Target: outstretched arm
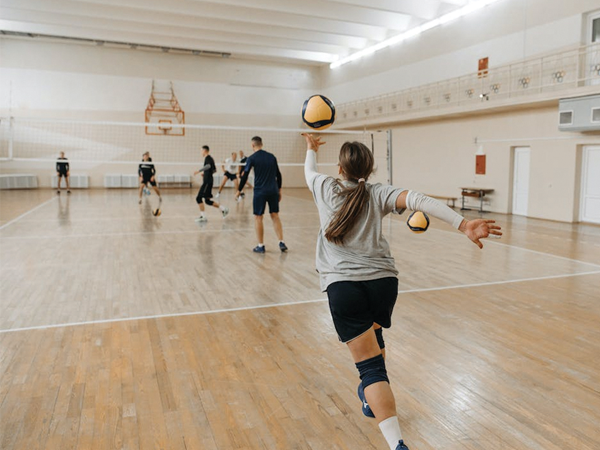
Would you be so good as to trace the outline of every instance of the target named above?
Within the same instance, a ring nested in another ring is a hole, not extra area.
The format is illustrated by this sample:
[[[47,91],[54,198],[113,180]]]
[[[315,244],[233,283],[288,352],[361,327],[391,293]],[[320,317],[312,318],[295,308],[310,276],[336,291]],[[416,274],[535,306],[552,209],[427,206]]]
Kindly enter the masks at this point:
[[[416,191],[404,191],[398,197],[396,201],[396,208],[398,210],[407,208],[414,211],[421,211],[446,222],[463,233],[480,248],[484,248],[480,240],[491,235],[502,236],[501,227],[496,225],[494,220],[486,220],[482,219],[470,220],[466,219],[444,204],[434,199]]]
[[[320,175],[317,171],[317,162],[316,155],[321,145],[325,144],[325,142],[321,142],[320,137],[315,137],[307,133],[301,134],[304,136],[307,144],[307,150],[304,168],[305,170],[305,177],[307,185],[312,189],[314,183],[314,179],[319,175]]]

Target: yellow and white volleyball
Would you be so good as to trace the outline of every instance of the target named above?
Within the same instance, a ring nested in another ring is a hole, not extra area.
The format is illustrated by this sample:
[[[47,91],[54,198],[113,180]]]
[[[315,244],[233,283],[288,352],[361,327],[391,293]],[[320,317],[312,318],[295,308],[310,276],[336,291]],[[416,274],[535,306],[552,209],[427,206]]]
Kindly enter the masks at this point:
[[[335,107],[332,101],[323,95],[314,95],[305,101],[302,110],[302,119],[306,125],[315,130],[322,130],[331,126],[335,120]]]
[[[157,208],[152,211],[152,214],[157,217],[161,215],[162,212],[161,212],[160,208]]]
[[[428,216],[424,213],[420,211],[415,211],[408,217],[407,221],[407,225],[413,232],[417,233],[421,233],[425,232],[428,228],[430,223]]]

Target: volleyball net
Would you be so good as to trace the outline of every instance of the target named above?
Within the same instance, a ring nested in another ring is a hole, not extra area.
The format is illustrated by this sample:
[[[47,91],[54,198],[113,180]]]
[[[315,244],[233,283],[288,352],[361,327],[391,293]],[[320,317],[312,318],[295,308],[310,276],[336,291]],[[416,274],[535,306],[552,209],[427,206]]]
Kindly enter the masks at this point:
[[[83,121],[27,118],[0,118],[0,165],[5,173],[18,171],[36,174],[44,179],[46,174],[55,173],[55,165],[61,151],[65,153],[72,174],[89,174],[95,187],[101,185],[99,176],[120,173],[136,174],[144,153],[148,151],[158,173],[175,175],[192,173],[203,165],[202,146],[207,145],[220,173],[227,157],[233,159],[232,153],[236,154],[234,164],[240,166],[241,150],[246,157],[252,154],[251,139],[255,136],[262,137],[264,148],[275,155],[282,170],[293,178],[286,178],[294,185],[301,185],[306,146],[305,140],[301,133],[311,131],[307,128],[298,129],[212,126],[189,124],[168,124],[172,128],[180,127],[185,131],[161,134],[147,132],[148,123],[140,122]],[[317,133],[328,143],[319,150],[318,163],[322,172],[335,176],[340,146],[346,141],[358,141],[373,149],[377,170],[371,181],[388,182],[390,148],[387,134],[380,132],[329,129]]]
[[[0,119],[0,159],[28,162],[54,162],[63,151],[71,164],[139,164],[143,153],[149,152],[154,163],[196,165],[202,161],[201,149],[203,145],[209,146],[214,159],[218,163],[230,157],[233,152],[243,151],[246,155],[251,154],[251,138],[258,135],[262,138],[265,150],[274,153],[282,166],[303,166],[306,146],[302,133],[310,130],[239,127],[225,127],[184,124],[173,124],[169,126],[185,128],[184,135],[150,135],[146,133],[147,123],[76,121],[40,119]],[[327,143],[319,153],[319,165],[333,165],[337,163],[339,148],[345,141],[359,141],[372,148],[374,141],[371,132],[340,130],[326,130],[319,133]]]

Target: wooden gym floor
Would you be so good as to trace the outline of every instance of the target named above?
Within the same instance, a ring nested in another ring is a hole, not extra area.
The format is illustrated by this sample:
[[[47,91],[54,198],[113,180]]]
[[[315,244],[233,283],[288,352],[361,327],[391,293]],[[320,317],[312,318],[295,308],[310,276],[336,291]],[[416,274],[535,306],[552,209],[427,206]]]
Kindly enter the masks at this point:
[[[235,205],[230,189],[222,197],[232,211],[224,221],[215,209],[208,210],[209,224],[196,225],[195,191],[165,190],[161,218],[151,216],[157,197],[151,196],[139,207],[134,191],[88,190],[60,196],[49,190],[0,192],[0,446],[1,450],[65,449],[386,449],[375,422],[362,416],[356,395],[357,373],[346,349],[337,340],[313,265],[318,217],[308,190],[287,189],[281,207],[288,254],[280,254],[269,222],[266,218],[266,256],[250,252],[255,243],[250,199]],[[392,329],[385,332],[388,351],[387,363],[405,437],[412,450],[560,450],[599,450],[600,439],[600,228],[491,214],[505,229],[502,241],[486,241],[482,252],[461,235],[435,220],[427,234],[413,235],[404,224],[405,216],[386,219],[387,232],[400,273],[400,290]]]

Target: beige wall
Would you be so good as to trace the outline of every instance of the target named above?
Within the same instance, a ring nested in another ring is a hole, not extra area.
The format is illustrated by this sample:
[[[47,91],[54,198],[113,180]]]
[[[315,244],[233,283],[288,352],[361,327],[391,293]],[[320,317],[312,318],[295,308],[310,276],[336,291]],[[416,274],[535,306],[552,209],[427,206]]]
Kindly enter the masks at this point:
[[[495,212],[510,213],[512,205],[512,149],[517,146],[531,147],[529,202],[529,216],[539,218],[568,222],[577,221],[579,181],[579,168],[578,150],[582,144],[600,143],[600,135],[573,133],[562,133],[557,130],[556,104],[542,108],[427,122],[407,124],[393,129],[393,180],[395,185],[421,191],[425,193],[460,197],[460,186],[488,187],[495,189],[486,208]],[[490,142],[482,144],[487,157],[487,175],[475,175],[475,155],[477,148],[473,141],[477,137],[481,140],[507,140],[507,142]],[[531,139],[540,137],[549,138],[541,140]]]

